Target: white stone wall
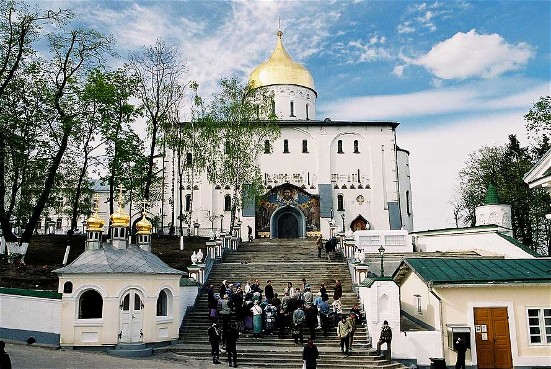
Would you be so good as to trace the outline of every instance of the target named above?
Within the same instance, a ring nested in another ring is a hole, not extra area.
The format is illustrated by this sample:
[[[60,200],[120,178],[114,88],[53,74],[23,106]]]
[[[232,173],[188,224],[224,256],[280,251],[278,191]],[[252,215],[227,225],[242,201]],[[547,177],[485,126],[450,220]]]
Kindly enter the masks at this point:
[[[440,252],[473,250],[485,255],[501,255],[507,258],[531,258],[535,257],[497,234],[498,227],[476,227],[464,229],[448,230],[412,234],[415,240],[415,247],[417,251],[425,252],[429,252],[442,251]]]
[[[185,315],[187,308],[195,304],[196,298],[199,292],[199,286],[180,286],[179,316],[178,321],[180,326],[181,325]]]
[[[29,331],[34,331],[58,334],[61,332],[61,309],[62,303],[61,299],[52,299],[6,294],[0,294],[0,327],[8,329],[15,329]]]
[[[400,199],[401,216],[402,220],[403,228],[409,231],[413,231],[413,219],[412,196],[411,182],[409,160],[409,152],[399,149],[401,150],[397,150],[397,155],[398,175]]]
[[[308,88],[295,85],[279,85],[277,86],[269,86],[265,87],[270,91],[273,91],[274,95],[276,114],[279,120],[316,120],[316,93]],[[294,114],[291,114],[291,102],[293,102],[293,108]],[[308,107],[308,114],[307,111],[307,105]]]
[[[503,227],[507,229],[506,233],[511,236],[513,236],[511,219],[512,213],[511,206],[504,204],[500,204],[498,205],[488,205],[480,206],[475,209],[476,223],[477,226],[482,225],[497,225]]]

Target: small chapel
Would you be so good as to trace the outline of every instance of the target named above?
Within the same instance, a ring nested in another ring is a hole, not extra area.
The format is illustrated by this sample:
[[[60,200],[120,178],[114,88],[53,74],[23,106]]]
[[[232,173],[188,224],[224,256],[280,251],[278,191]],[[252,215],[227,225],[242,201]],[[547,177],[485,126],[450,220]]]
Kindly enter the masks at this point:
[[[59,292],[62,296],[60,346],[65,347],[88,346],[97,346],[109,347],[121,344],[144,344],[170,342],[178,338],[179,322],[179,283],[183,272],[170,267],[151,252],[151,222],[147,219],[145,208],[142,212],[142,217],[136,224],[137,245],[129,244],[130,215],[123,209],[123,187],[119,187],[118,208],[111,216],[111,238],[105,243],[101,241],[105,221],[98,214],[99,196],[95,198],[94,212],[87,220],[86,240],[85,251],[71,263],[54,271],[59,277]]]

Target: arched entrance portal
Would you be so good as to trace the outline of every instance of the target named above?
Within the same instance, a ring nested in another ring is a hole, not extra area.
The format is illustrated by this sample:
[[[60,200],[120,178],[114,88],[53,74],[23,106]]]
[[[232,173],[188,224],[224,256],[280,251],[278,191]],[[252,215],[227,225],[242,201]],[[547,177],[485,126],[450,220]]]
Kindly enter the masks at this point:
[[[294,206],[286,206],[276,210],[272,215],[271,224],[271,238],[302,238],[306,237],[306,221],[303,213]]]

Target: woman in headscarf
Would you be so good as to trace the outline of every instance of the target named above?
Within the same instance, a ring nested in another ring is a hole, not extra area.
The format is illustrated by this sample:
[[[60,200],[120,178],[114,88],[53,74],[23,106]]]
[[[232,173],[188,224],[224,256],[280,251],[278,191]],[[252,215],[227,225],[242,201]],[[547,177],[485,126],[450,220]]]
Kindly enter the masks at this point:
[[[254,300],[254,304],[251,310],[253,314],[253,337],[260,339],[260,338],[262,331],[262,313],[263,311],[260,305],[258,300]]]

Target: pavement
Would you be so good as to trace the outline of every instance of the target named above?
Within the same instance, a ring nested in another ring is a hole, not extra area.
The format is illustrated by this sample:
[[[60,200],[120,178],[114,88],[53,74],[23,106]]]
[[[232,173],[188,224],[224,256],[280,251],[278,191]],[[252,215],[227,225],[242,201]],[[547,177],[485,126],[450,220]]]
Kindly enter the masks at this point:
[[[86,369],[94,368],[101,369],[175,369],[179,368],[194,369],[203,369],[207,367],[221,367],[226,365],[213,365],[210,361],[204,360],[195,360],[179,356],[177,357],[170,353],[156,355],[146,358],[137,358],[133,359],[110,356],[103,352],[99,351],[87,351],[69,350],[52,348],[30,345],[6,342],[6,351],[9,355],[11,359],[13,369]],[[225,360],[221,362],[225,364]]]

